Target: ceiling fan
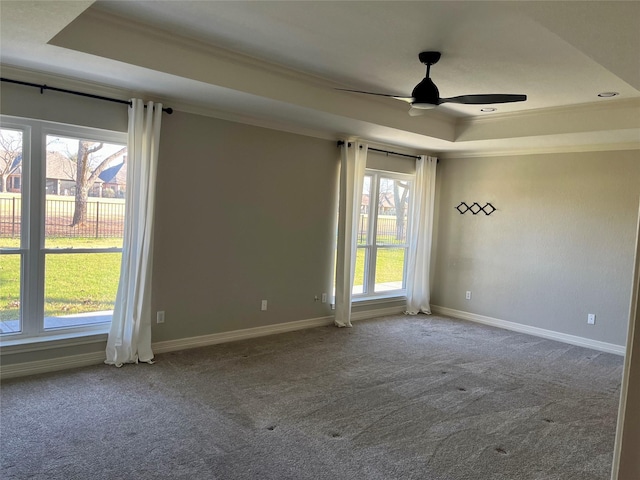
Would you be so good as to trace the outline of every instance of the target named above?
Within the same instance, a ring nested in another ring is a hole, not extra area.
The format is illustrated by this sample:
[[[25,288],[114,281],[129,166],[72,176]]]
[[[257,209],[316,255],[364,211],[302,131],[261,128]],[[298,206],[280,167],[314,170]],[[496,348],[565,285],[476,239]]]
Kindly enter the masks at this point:
[[[504,103],[527,101],[527,96],[520,94],[475,94],[444,98],[440,97],[438,88],[430,78],[430,67],[438,62],[441,56],[441,52],[431,51],[426,51],[419,54],[419,61],[427,66],[426,77],[414,88],[410,97],[406,97],[393,95],[346,89],[337,89],[344,91],[394,98],[408,103],[412,106],[409,112],[411,116],[421,115],[426,110],[434,108],[443,103],[452,103],[478,105]]]

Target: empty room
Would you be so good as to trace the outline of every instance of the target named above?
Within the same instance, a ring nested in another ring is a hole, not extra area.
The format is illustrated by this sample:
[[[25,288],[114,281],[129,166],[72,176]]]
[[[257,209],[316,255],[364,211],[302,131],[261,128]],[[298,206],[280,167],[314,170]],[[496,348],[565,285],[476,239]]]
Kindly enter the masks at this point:
[[[635,480],[640,478],[639,212],[640,202],[640,1],[422,1],[0,1],[0,477],[10,479],[216,479]]]

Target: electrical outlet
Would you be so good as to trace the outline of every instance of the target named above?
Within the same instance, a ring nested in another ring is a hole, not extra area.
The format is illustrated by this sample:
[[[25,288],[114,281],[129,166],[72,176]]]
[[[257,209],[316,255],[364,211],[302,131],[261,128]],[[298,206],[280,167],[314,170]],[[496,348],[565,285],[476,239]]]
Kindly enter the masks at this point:
[[[261,311],[266,311],[267,309],[267,300],[262,300],[261,303]]]
[[[320,301],[320,297],[316,295],[314,297],[314,302],[316,302]]]
[[[466,295],[465,296],[466,300],[471,300],[472,296],[472,292],[470,291],[466,291]]]
[[[596,315],[594,314],[588,314],[588,316],[587,323],[590,325],[595,325]]]
[[[157,314],[157,324],[160,324],[165,322],[165,312],[163,311],[158,311]]]
[[[322,303],[327,303],[327,293],[322,293],[321,300]]]

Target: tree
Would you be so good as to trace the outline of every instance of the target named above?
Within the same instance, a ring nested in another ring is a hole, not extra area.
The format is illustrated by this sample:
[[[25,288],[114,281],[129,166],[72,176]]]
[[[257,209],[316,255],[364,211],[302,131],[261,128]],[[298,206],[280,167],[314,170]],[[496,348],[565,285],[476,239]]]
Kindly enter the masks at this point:
[[[22,136],[21,132],[2,129],[0,132],[0,192],[7,192],[7,181],[9,176],[19,171],[22,164]]]
[[[406,226],[405,217],[408,204],[409,186],[408,182],[394,181],[394,199],[396,219],[396,240],[400,241],[404,241],[406,236],[405,230]]]
[[[391,205],[391,197],[393,194],[393,206],[391,210],[395,213],[395,239],[400,242],[406,241],[406,217],[408,205],[409,191],[409,183],[396,179],[382,178],[380,183],[379,200],[379,205],[387,204]]]
[[[75,204],[74,214],[71,226],[76,226],[84,224],[86,220],[88,195],[90,189],[98,179],[99,175],[109,166],[112,161],[121,156],[126,152],[126,146],[103,159],[96,155],[104,146],[104,142],[95,142],[83,140],[78,140],[78,148],[75,160],[76,170],[76,181]]]

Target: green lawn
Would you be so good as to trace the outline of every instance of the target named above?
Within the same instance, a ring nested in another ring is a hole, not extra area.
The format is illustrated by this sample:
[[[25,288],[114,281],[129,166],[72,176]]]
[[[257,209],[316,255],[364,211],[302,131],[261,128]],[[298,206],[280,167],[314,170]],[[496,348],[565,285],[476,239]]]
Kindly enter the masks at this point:
[[[45,316],[57,316],[113,309],[119,276],[121,253],[82,254],[47,254],[45,265]],[[0,320],[19,319],[20,259],[19,255],[0,255]],[[114,247],[121,239],[107,239],[63,238],[61,239],[48,239],[47,248],[66,247]],[[0,244],[6,247],[17,246],[17,241],[12,244],[6,239],[0,239]]]
[[[376,268],[376,283],[402,282],[403,277],[404,249],[397,248],[389,249],[379,248],[377,253],[378,257]],[[364,263],[365,253],[364,249],[358,249],[357,253],[355,277],[354,282],[354,286],[362,286],[364,281]]]

